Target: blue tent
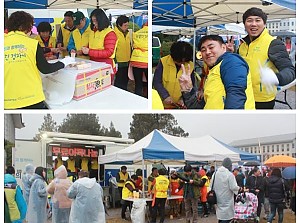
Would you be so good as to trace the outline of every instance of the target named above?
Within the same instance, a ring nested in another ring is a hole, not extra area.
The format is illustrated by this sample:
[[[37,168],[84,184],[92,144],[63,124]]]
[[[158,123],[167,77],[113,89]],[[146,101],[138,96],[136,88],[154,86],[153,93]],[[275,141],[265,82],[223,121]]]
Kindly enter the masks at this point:
[[[23,1],[17,0],[4,0],[4,8],[17,9],[45,9],[47,8],[48,0],[21,0]]]

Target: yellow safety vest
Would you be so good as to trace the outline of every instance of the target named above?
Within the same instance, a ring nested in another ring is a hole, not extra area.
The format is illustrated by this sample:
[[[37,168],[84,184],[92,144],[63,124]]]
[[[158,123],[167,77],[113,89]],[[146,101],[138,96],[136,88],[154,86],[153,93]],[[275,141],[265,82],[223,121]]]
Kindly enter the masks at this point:
[[[43,92],[42,83],[41,77],[36,65],[36,53],[38,44],[37,40],[29,38],[25,33],[18,31],[14,32],[13,31],[4,36],[4,109],[13,109],[20,108],[36,104],[45,100],[45,97]]]
[[[206,179],[206,181],[205,186],[208,187],[210,186],[210,182],[207,176],[205,175],[206,176],[202,176],[201,179]]]
[[[75,45],[75,47],[78,52],[79,49],[80,51],[83,46],[88,47],[89,47],[89,37],[92,33],[93,32],[90,28],[89,25],[86,30],[81,34],[79,30],[77,29],[75,29],[72,33]],[[87,56],[81,55],[83,56],[78,56],[79,58],[88,59],[89,59],[89,56]]]
[[[273,100],[276,96],[277,90],[275,86],[273,92],[268,92],[265,87],[261,84],[259,62],[263,66],[267,65],[270,68],[276,73],[278,71],[274,64],[268,59],[268,52],[270,44],[274,39],[271,35],[270,36],[266,27],[259,37],[253,41],[248,45],[243,42],[239,48],[239,54],[245,59],[249,66],[252,77],[252,83],[255,101],[258,102],[268,102]]]
[[[157,110],[164,110],[164,107],[161,99],[158,93],[155,89],[152,89],[152,109]]]
[[[167,198],[168,194],[167,193],[169,186],[169,180],[164,176],[160,175],[154,180],[156,181],[155,184],[155,190],[156,196],[154,197],[159,198]]]
[[[126,182],[123,187],[122,192],[122,199],[128,198],[133,196],[133,194],[126,186],[126,184],[130,184],[134,190],[135,188],[135,187],[134,183],[129,180],[129,181]]]
[[[81,163],[81,169],[85,171],[88,171],[88,159],[86,158],[82,158]]]
[[[131,61],[141,62],[144,63],[148,63],[148,26],[144,26],[143,28],[134,33],[133,34],[133,51],[131,57]]]
[[[71,33],[71,31],[67,29],[63,28],[65,27],[65,23],[63,23],[62,25],[61,23],[61,28],[63,40],[63,46],[66,47],[68,46],[69,41]],[[64,51],[63,54],[64,58],[66,56],[68,56],[68,52],[66,51]]]
[[[129,31],[124,37],[124,33],[120,31],[118,27],[115,27],[114,30],[117,36],[118,40],[118,42],[116,48],[116,61],[119,62],[126,62],[130,61],[131,53],[131,49],[130,38]]]
[[[220,68],[222,61],[209,70],[209,74],[208,74],[204,87],[204,99],[206,103],[204,109],[224,109],[224,101],[226,97],[226,95],[225,88],[222,81],[220,72]],[[251,76],[250,71],[247,76],[247,88],[245,92],[247,98],[244,107],[246,109],[255,109],[255,105],[253,93],[251,80]]]
[[[16,189],[6,188],[4,188],[4,190],[8,206],[9,210],[9,214],[10,214],[11,221],[14,221],[20,219],[20,213],[15,199],[16,193]]]
[[[67,162],[68,169],[72,172],[75,172],[75,160],[74,159],[72,160],[68,159]]]
[[[49,39],[48,48],[55,48],[56,46],[56,41],[55,37],[50,36]],[[43,41],[40,36],[41,35],[37,35],[35,38],[37,41],[38,39],[39,44],[41,47],[45,47],[45,45]]]
[[[98,169],[98,159],[97,158],[93,158],[91,164],[91,169],[96,170]]]
[[[57,163],[56,168],[61,167],[59,166],[63,165],[63,162],[61,158],[59,158],[61,159],[57,158]]]
[[[118,173],[120,177],[120,180],[123,180],[125,182],[118,182],[118,187],[124,187],[125,183],[128,179],[129,176],[127,172],[125,173],[127,174],[123,174],[121,171]]]
[[[99,50],[103,50],[104,48],[104,40],[106,36],[109,32],[114,32],[114,30],[109,27],[101,31],[91,32],[91,34],[89,36],[89,47],[90,49]],[[114,52],[113,53],[109,58],[114,59],[112,58],[115,58],[115,55],[118,42],[117,42],[115,46]],[[114,68],[115,66],[114,60],[113,59],[113,66]]]
[[[178,72],[175,64],[171,56],[169,55],[168,55],[162,58],[161,57],[162,66],[163,64],[163,69],[162,80],[164,88],[168,91],[169,94],[172,98],[175,103],[176,103],[180,100],[182,95],[180,86],[179,82],[179,78],[180,78],[182,74],[182,70],[180,68]],[[191,71],[194,69],[194,65],[192,61],[189,62],[184,64],[186,70],[188,66],[189,63]],[[165,108],[170,108],[173,106],[169,106],[165,105]]]

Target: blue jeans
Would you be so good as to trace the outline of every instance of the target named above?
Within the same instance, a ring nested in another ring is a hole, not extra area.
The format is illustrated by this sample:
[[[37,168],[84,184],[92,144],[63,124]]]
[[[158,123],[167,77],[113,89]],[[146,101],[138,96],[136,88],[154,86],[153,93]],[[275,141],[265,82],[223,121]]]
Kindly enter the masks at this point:
[[[284,204],[282,203],[278,204],[272,203],[270,203],[271,212],[268,219],[268,222],[272,223],[273,217],[275,217],[276,213],[276,209],[277,209],[278,215],[279,219],[278,217],[278,223],[282,223],[283,221],[283,216]]]

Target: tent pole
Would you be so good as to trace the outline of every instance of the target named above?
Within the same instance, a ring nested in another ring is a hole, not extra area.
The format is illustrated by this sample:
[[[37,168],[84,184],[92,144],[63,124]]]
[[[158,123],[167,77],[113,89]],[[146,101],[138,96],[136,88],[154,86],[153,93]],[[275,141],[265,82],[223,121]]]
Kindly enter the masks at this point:
[[[145,185],[145,180],[144,179],[145,175],[144,177],[145,166],[144,159],[142,159],[142,171],[143,169],[142,174],[142,198],[145,198],[145,191],[144,189]]]
[[[194,32],[193,45],[193,63],[195,66],[195,60],[196,54],[195,50],[196,52],[196,45],[195,47],[196,43],[196,28],[194,28]]]

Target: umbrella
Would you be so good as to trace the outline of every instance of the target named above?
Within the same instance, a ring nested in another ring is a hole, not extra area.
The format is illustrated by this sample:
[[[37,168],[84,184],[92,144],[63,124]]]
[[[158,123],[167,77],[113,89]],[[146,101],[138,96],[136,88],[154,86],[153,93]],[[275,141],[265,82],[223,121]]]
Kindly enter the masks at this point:
[[[284,167],[295,166],[296,164],[296,159],[292,157],[284,155],[278,155],[270,158],[266,161],[265,162],[264,164],[269,167]]]
[[[296,167],[294,166],[289,166],[291,167],[286,167],[282,172],[282,177],[285,179],[295,179],[296,177]]]
[[[297,35],[293,32],[287,31],[276,31],[278,32],[274,32],[273,31],[272,36],[285,36],[294,37]]]
[[[248,161],[244,163],[243,166],[260,166],[261,164],[257,161]]]

